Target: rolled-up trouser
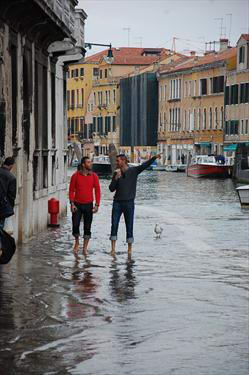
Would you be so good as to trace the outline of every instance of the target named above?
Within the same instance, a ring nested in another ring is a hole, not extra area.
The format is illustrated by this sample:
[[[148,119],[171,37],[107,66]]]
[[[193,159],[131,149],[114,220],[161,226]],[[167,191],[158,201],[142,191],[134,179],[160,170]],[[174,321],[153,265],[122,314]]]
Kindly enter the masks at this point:
[[[129,243],[133,243],[134,241],[133,233],[134,213],[135,208],[134,199],[130,200],[122,201],[113,201],[112,216],[112,220],[111,231],[110,240],[117,240],[118,227],[122,213],[124,216],[126,227],[126,242]]]
[[[76,213],[75,211],[72,215],[73,231],[73,236],[77,239],[80,235],[80,224],[82,216],[83,216],[84,228],[84,234],[83,238],[86,239],[90,239],[91,237],[91,227],[93,216],[93,203],[85,204],[81,204],[76,202],[74,203],[77,208]]]

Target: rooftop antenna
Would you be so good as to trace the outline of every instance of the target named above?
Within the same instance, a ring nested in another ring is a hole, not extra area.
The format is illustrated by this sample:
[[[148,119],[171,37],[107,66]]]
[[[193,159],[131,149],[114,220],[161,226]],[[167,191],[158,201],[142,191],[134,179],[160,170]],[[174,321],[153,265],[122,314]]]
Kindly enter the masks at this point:
[[[232,14],[230,13],[225,15],[228,16],[229,16],[229,35],[228,33],[229,45],[230,45],[231,36],[232,22]]]
[[[123,30],[128,32],[127,33],[128,35],[127,34],[128,40],[128,48],[130,45],[130,32],[131,28],[129,27],[124,27]]]
[[[226,32],[226,28],[224,26],[223,28],[223,23],[224,19],[222,18],[214,18],[214,20],[220,21],[220,38],[222,39]],[[224,34],[223,32],[224,29]]]

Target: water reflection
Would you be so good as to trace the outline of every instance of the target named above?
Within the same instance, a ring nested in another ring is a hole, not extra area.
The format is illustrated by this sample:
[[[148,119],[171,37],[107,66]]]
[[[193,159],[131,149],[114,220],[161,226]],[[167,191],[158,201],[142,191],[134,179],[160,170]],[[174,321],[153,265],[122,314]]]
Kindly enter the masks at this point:
[[[114,255],[110,268],[110,285],[112,297],[113,295],[120,304],[130,299],[135,298],[135,294],[136,278],[134,273],[135,261],[129,256],[125,264],[125,269],[123,274],[121,268],[122,264],[119,264],[117,259]]]

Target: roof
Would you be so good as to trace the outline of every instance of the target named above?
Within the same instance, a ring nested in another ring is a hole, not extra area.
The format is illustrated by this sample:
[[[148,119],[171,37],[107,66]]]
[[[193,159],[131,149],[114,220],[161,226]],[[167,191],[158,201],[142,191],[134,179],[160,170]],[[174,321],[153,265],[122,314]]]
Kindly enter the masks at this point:
[[[235,56],[236,56],[237,51],[236,47],[233,48],[229,48],[225,50],[219,52],[209,53],[201,57],[190,57],[190,60],[183,61],[183,63],[179,62],[179,60],[175,62],[176,63],[171,66],[167,66],[166,69],[162,70],[161,73],[168,73],[181,71],[193,68],[194,67],[200,67],[208,64],[212,64],[212,63],[225,61]]]
[[[169,50],[162,48],[142,48],[126,47],[114,48],[113,46],[112,50],[114,59],[113,65],[149,65],[151,64],[163,55],[169,54]],[[108,49],[100,52],[86,58],[84,62],[87,63],[100,62],[105,55],[107,57]]]
[[[249,34],[241,34],[240,38],[238,39],[240,40],[242,38],[246,40],[247,41],[249,41]]]

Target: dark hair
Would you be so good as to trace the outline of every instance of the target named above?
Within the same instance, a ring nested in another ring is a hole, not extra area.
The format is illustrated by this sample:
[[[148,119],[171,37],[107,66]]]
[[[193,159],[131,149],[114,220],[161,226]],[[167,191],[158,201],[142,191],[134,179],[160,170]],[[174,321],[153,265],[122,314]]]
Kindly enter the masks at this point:
[[[7,157],[4,162],[3,165],[10,166],[14,165],[15,164],[15,160],[14,157]]]
[[[121,158],[121,159],[126,161],[128,164],[128,159],[126,155],[124,154],[121,154],[117,155],[117,158]]]
[[[85,156],[83,157],[82,157],[80,165],[81,163],[81,165],[85,163],[86,160],[90,160],[90,158],[86,156]]]

